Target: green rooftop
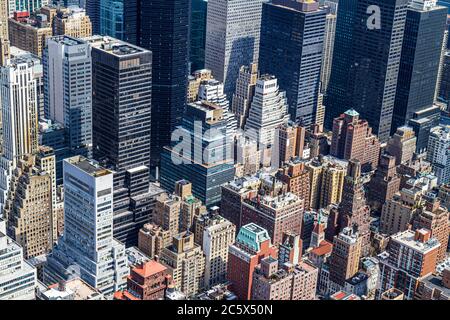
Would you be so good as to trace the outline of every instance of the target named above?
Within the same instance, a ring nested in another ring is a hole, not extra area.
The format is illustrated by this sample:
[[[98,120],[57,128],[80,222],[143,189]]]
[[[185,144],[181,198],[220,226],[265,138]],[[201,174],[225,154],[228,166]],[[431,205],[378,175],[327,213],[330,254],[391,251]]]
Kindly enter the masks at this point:
[[[246,247],[248,247],[257,252],[260,250],[261,243],[267,240],[270,240],[267,230],[253,223],[251,223],[241,227],[241,228],[236,239],[237,242],[242,244]]]

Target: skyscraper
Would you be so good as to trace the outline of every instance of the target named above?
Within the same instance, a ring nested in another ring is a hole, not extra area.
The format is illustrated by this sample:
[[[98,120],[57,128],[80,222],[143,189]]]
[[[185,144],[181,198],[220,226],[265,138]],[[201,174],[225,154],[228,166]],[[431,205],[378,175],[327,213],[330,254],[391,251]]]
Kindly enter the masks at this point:
[[[72,153],[87,156],[91,154],[92,144],[92,75],[91,54],[88,43],[82,40],[67,36],[57,36],[49,39],[43,55],[44,75],[44,103],[45,117],[63,125],[66,132],[68,147]]]
[[[191,65],[190,67],[191,71],[199,70],[204,68],[205,64],[205,52],[206,36],[206,32],[207,10],[208,0],[191,0],[191,7],[190,40],[190,61]]]
[[[329,1],[325,1],[325,5],[324,9],[327,13],[326,18],[324,40],[322,59],[321,80],[321,93],[327,94],[326,93],[331,72],[334,47],[334,43],[336,30],[337,12],[337,2]]]
[[[114,292],[124,288],[129,271],[127,264],[124,245],[113,238],[113,173],[94,162],[80,156],[64,159],[64,233],[48,258],[47,264],[44,270],[44,283],[51,284],[77,275],[89,284],[107,296],[111,296]]]
[[[133,28],[139,31],[136,44],[142,47],[152,51],[152,114],[151,137],[151,161],[153,167],[159,165],[164,146],[170,145],[172,132],[181,122],[186,103],[189,66],[189,28],[190,0],[140,0],[136,8],[138,12],[138,27]],[[127,31],[127,36],[132,43],[134,35]],[[133,0],[129,5],[134,5]]]
[[[0,101],[1,105],[3,134],[2,155],[0,159],[0,209],[2,209],[6,199],[10,186],[10,181],[13,171],[16,167],[18,162],[24,155],[33,154],[37,151],[38,145],[37,110],[37,92],[36,79],[34,75],[34,61],[22,57],[17,57],[9,61],[8,65],[0,69]]]
[[[114,236],[128,246],[137,244],[137,238],[139,230],[145,223],[149,222],[151,211],[152,199],[159,188],[150,188],[150,172],[151,110],[152,88],[152,53],[147,50],[114,38],[95,36],[86,39],[92,49],[93,129],[93,157],[105,166],[115,171],[114,178]]]
[[[432,165],[434,173],[437,176],[439,184],[445,184],[450,182],[450,149],[449,151],[450,143],[450,125],[445,127],[435,127],[431,133],[428,142],[427,159]]]
[[[0,252],[7,252],[9,253],[0,255],[0,300],[35,300],[35,292],[37,285],[37,274],[36,269],[23,259],[23,249],[14,241],[6,235],[6,221],[0,219]]]
[[[254,223],[242,226],[236,238],[236,242],[230,246],[229,251],[227,279],[231,282],[231,288],[238,298],[242,300],[248,300],[251,298],[253,275],[255,268],[263,258],[269,257],[276,258],[276,247],[271,244],[271,241],[267,231]]]
[[[259,52],[262,0],[208,0],[207,17],[205,59],[205,67],[212,70],[214,77],[223,82],[225,94],[231,99],[236,86],[236,81],[238,77],[241,66],[258,62]]]
[[[165,148],[162,155],[161,172],[161,186],[170,192],[174,192],[175,182],[185,179],[191,182],[193,195],[199,199],[208,207],[216,205],[220,202],[221,192],[221,186],[234,179],[234,168],[227,136],[227,124],[223,114],[223,110],[220,106],[206,102],[189,103],[184,115],[182,125],[177,128],[177,137],[181,141],[173,141],[171,146]]]
[[[231,111],[236,115],[239,128],[244,129],[246,121],[248,117],[250,106],[252,102],[255,91],[256,83],[259,77],[258,66],[256,63],[253,63],[248,66],[241,66],[239,71],[239,75],[236,81],[236,86],[232,101],[232,106]]]
[[[408,8],[406,16],[406,21],[400,63],[391,132],[394,133],[398,127],[405,125],[413,117],[413,113],[433,106],[439,67],[444,32],[446,28],[447,14],[447,8],[436,5],[436,0],[429,1],[421,0],[414,0]]]
[[[281,90],[286,91],[289,108],[289,113],[292,120],[306,126],[315,123],[319,99],[320,81],[326,17],[326,11],[319,8],[319,3],[314,1],[274,0],[263,4],[261,35],[260,60],[259,64],[261,72],[275,75],[278,79]]]
[[[99,34],[104,35],[110,36],[122,40],[126,40],[124,20],[125,18],[124,11],[127,6],[126,1],[122,0],[99,0]]]
[[[332,120],[349,108],[355,109],[369,124],[378,135],[381,142],[387,142],[390,134],[400,59],[406,15],[407,0],[378,0],[374,1],[362,0],[355,1],[345,0],[339,2],[337,16],[336,33],[330,81],[324,103],[326,110],[325,126],[331,127]],[[377,10],[372,6],[377,6],[382,14],[376,14]],[[368,8],[374,10],[367,13]]]
[[[100,6],[101,2],[97,0],[85,0],[85,7],[86,13],[89,17],[91,21],[92,25],[92,33],[95,34],[99,34],[100,30]]]

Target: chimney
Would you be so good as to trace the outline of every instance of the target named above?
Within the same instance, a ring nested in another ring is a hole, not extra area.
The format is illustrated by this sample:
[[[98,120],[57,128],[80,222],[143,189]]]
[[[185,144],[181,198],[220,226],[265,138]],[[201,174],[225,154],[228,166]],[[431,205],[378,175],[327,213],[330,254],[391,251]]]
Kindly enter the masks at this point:
[[[415,233],[414,240],[423,243],[427,242],[430,238],[431,234],[429,230],[422,228],[415,231]]]

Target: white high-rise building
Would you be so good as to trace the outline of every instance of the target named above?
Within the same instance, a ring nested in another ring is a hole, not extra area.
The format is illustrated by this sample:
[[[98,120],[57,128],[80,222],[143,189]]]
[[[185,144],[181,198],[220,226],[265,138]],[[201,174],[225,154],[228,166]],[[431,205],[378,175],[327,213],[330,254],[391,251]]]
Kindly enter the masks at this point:
[[[48,262],[44,272],[44,281],[48,284],[69,279],[74,276],[78,276],[92,286],[99,290],[106,296],[112,295],[115,291],[123,289],[126,284],[126,279],[129,273],[124,245],[113,238],[113,172],[101,167],[96,163],[81,156],[76,156],[64,160],[64,233],[52,253],[48,258]]]
[[[34,65],[35,61],[20,56],[8,61],[8,64],[0,69],[0,95],[3,133],[2,134],[2,154],[0,158],[0,209],[2,209],[9,189],[11,174],[17,164],[18,159],[24,155],[37,152],[38,142],[37,92],[36,79],[34,75]]]
[[[450,126],[443,127],[437,127],[433,128],[430,134],[428,143],[427,152],[427,159],[432,165],[433,170],[438,180],[438,184],[445,184],[450,182]]]
[[[225,119],[227,123],[227,133],[228,137],[232,137],[236,134],[237,128],[237,121],[235,116],[230,110],[229,105],[229,101],[224,93],[224,85],[220,81],[213,79],[208,80],[203,80],[199,87],[198,98],[201,102],[203,100],[219,105],[223,110],[224,119]]]
[[[244,65],[248,65],[254,62],[258,63],[262,6],[262,0],[208,0],[205,54],[205,67],[211,69],[215,78],[224,83],[224,90],[230,100],[235,89],[237,79],[240,67]]]
[[[37,286],[37,272],[35,268],[31,266],[28,262],[24,261],[22,248],[14,241],[6,235],[6,220],[0,220],[0,300],[35,300],[35,290]]]
[[[254,97],[250,107],[249,114],[245,127],[245,134],[256,141],[259,145],[272,146],[276,141],[276,128],[283,124],[287,123],[289,119],[287,100],[285,92],[280,91],[276,77],[269,75],[263,75],[257,80]]]

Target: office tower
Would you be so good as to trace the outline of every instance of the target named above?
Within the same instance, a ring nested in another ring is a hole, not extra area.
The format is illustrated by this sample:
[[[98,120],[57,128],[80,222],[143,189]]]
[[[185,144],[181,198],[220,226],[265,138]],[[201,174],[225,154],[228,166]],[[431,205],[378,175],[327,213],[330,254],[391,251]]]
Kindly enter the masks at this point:
[[[79,276],[90,285],[99,290],[106,296],[110,296],[115,292],[125,287],[127,277],[129,273],[125,251],[125,246],[113,238],[113,173],[94,162],[81,156],[76,156],[64,160],[64,233],[47,259],[47,264],[44,270],[44,282],[48,284],[66,280],[72,276]]]
[[[103,35],[110,36],[114,38],[122,40],[126,40],[125,27],[124,23],[125,21],[125,9],[127,5],[126,1],[122,0],[97,0],[100,2],[97,6],[99,9],[99,13],[98,17],[99,21],[99,29],[98,34]]]
[[[275,0],[263,4],[262,24],[261,29],[260,66],[261,72],[273,74],[278,78],[281,89],[285,91],[289,106],[289,113],[292,120],[305,126],[315,123],[317,111],[324,41],[326,18],[326,11],[319,8],[319,3],[313,1]]]
[[[123,291],[118,291],[114,293],[114,300],[163,300],[166,287],[167,268],[157,261],[151,260],[131,269],[130,275],[127,279],[127,289]]]
[[[253,274],[256,267],[262,259],[269,257],[276,258],[276,247],[271,244],[271,240],[267,231],[254,223],[250,223],[241,227],[236,238],[236,242],[229,247],[228,269],[227,278],[231,283],[231,289],[240,300],[250,300],[252,290]]]
[[[46,45],[46,39],[52,36],[52,29],[48,21],[40,21],[29,18],[29,14],[26,12],[15,12],[13,18],[10,18],[8,22],[10,44],[23,50],[28,51],[42,58],[42,53]]]
[[[189,232],[184,232],[173,237],[173,244],[167,248],[162,249],[160,257],[160,261],[166,266],[173,279],[173,284],[188,297],[196,294],[204,288],[205,264],[205,257],[200,246],[194,243],[194,234]]]
[[[238,76],[236,80],[236,86],[235,90],[233,94],[232,103],[232,111],[236,116],[238,123],[239,128],[244,129],[247,119],[249,115],[249,111],[255,92],[256,83],[259,77],[258,67],[258,63],[251,63],[249,66],[245,65],[240,67]]]
[[[435,238],[431,238],[430,231],[424,229],[420,229],[415,231],[408,230],[392,235],[386,251],[376,257],[379,261],[380,273],[379,291],[382,292],[392,288],[396,288],[404,293],[405,299],[412,300],[418,285],[421,280],[435,271],[438,252],[440,244]]]
[[[76,7],[70,7],[66,9],[62,9],[58,10],[57,14],[53,21],[53,33],[56,37],[56,35],[64,35],[76,38],[81,38],[88,37],[92,35],[92,25],[89,16],[87,16],[85,10],[75,6]]]
[[[334,237],[333,244],[333,250],[330,257],[330,281],[341,287],[345,286],[345,281],[355,275],[359,269],[359,262],[361,255],[361,246],[362,240],[358,233],[350,227],[345,227],[339,234]]]
[[[396,172],[396,158],[392,156],[388,155],[382,155],[377,169],[369,182],[367,186],[368,188],[367,199],[372,209],[379,210],[386,201],[392,198],[395,193],[399,191],[400,185],[400,178]]]
[[[440,275],[436,274],[429,275],[420,280],[417,288],[415,293],[414,300],[450,300],[450,268],[447,268],[442,271]]]
[[[95,159],[99,161],[105,166],[115,171],[114,178],[114,236],[127,246],[137,245],[139,230],[145,223],[149,222],[156,195],[161,193],[161,189],[150,183],[150,154],[151,120],[152,78],[152,52],[111,37],[94,36],[86,39],[92,49],[92,83],[93,99],[92,103],[93,135],[93,154]]]
[[[272,196],[268,195],[252,199],[244,200],[242,211],[242,224],[245,225],[253,222],[264,228],[268,232],[273,244],[278,246],[282,241],[283,233],[289,232],[296,234],[300,234],[301,230],[301,223],[304,210],[304,204],[305,200],[292,193],[287,192],[278,196]]]
[[[234,167],[227,136],[227,124],[223,116],[223,109],[219,106],[206,102],[189,103],[183,117],[183,124],[177,128],[177,138],[182,137],[183,141],[173,141],[171,147],[165,147],[162,155],[161,174],[161,186],[170,192],[174,191],[175,182],[184,179],[191,181],[193,195],[200,200],[208,207],[214,206],[220,202],[221,190],[222,185],[232,180],[234,176]]]
[[[439,241],[440,245],[438,250],[437,263],[445,262],[446,258],[447,249],[449,238],[449,211],[445,208],[441,207],[439,199],[433,194],[428,194],[424,196],[425,201],[425,205],[419,210],[418,215],[415,216],[413,223],[413,229],[426,229],[431,232],[431,236]]]
[[[243,177],[247,175],[255,175],[260,168],[261,161],[260,154],[258,151],[258,145],[255,141],[243,136],[239,136],[235,142],[235,177]]]
[[[213,213],[208,215],[203,215],[203,235],[202,248],[205,255],[205,287],[210,288],[217,284],[222,283],[226,281],[229,246],[235,242],[236,226],[216,213]]]
[[[450,145],[450,126],[444,127],[437,127],[432,130],[429,137],[427,154],[426,159],[428,161],[432,164],[434,174],[438,179],[438,184],[444,184],[450,182],[450,153],[449,149]]]
[[[237,130],[237,123],[236,119],[234,115],[230,110],[229,106],[229,102],[223,90],[223,84],[216,80],[211,79],[209,80],[202,80],[199,86],[198,97],[199,101],[206,101],[214,104],[220,106],[223,110],[223,116],[227,124],[227,131],[228,139],[230,139],[230,143],[232,142]]]
[[[405,231],[418,211],[418,209],[421,205],[422,201],[422,192],[417,189],[408,189],[404,188],[394,195],[392,199],[387,200],[383,207],[380,220],[379,232],[385,234],[390,235]]]
[[[441,117],[440,108],[437,104],[433,106],[426,109],[413,113],[413,118],[409,120],[407,125],[413,129],[417,138],[416,147],[416,153],[421,154],[425,153],[427,150],[428,143],[431,132],[434,127],[439,126]]]
[[[203,69],[205,65],[205,55],[206,33],[207,11],[208,0],[191,0],[190,35],[190,49],[189,53],[191,66],[190,67],[191,71]]]
[[[325,1],[325,6],[323,9],[327,12],[326,16],[324,37],[322,59],[322,66],[320,79],[321,83],[321,93],[326,94],[332,66],[332,62],[336,29],[337,13],[337,3],[330,1]]]
[[[297,265],[301,263],[302,259],[302,240],[300,235],[289,232],[283,233],[283,239],[279,246],[278,257],[278,267],[281,268],[285,263],[289,263],[293,265]]]
[[[51,0],[5,0],[4,2],[8,3],[9,5],[9,16],[13,15],[14,12],[19,11],[26,11],[31,13],[35,11],[44,6],[45,6],[49,5],[50,1]]]
[[[44,96],[45,112],[45,118],[49,119],[64,126],[68,146],[71,153],[87,156],[91,155],[92,143],[92,75],[91,54],[88,43],[82,40],[66,36],[57,36],[49,39],[43,55],[44,75],[45,92]]]
[[[194,71],[189,77],[188,80],[188,95],[187,99],[188,103],[195,102],[199,99],[199,92],[200,84],[205,80],[212,80],[213,78],[211,70],[207,69],[202,69]]]
[[[54,167],[55,160],[51,149],[41,148],[38,156],[29,155],[20,160],[11,178],[11,184],[7,200],[4,207],[3,213],[8,220],[8,233],[23,249],[24,258],[28,259],[48,253],[52,248],[57,239],[57,218],[54,214],[53,208],[54,208],[53,200],[56,195],[54,187],[55,180]]]
[[[280,267],[277,260],[269,256],[261,260],[261,262],[255,269],[253,274],[252,291],[252,300],[315,300],[316,286],[318,278],[318,269],[307,262],[302,262],[296,265],[287,263]]]
[[[99,34],[100,32],[100,6],[101,2],[97,0],[85,0],[85,8],[87,16],[90,18],[92,26],[92,34]]]
[[[305,162],[293,160],[294,161],[289,162],[279,170],[278,175],[278,179],[287,185],[287,190],[292,193],[298,196],[299,198],[304,200],[305,209],[308,209],[310,204],[310,181],[309,172],[305,166]]]
[[[23,249],[14,241],[6,235],[6,221],[0,219],[0,252],[8,252],[8,254],[2,254],[0,257],[0,300],[35,300],[35,291],[38,284],[37,281],[37,274],[36,269],[23,259]]]
[[[186,105],[189,65],[189,28],[190,0],[179,0],[175,1],[159,0],[148,1],[144,0],[133,0],[127,5],[135,7],[134,17],[128,12],[130,22],[126,22],[129,26],[129,30],[126,30],[127,38],[132,43],[152,51],[152,114],[151,137],[151,160],[152,166],[160,166],[161,155],[164,147],[170,145],[172,132],[181,122]]]
[[[436,0],[431,1],[415,0],[407,9],[403,40],[394,107],[391,131],[392,135],[397,128],[406,124],[412,118],[413,113],[433,106],[436,88],[444,31],[446,28],[447,12],[447,8],[436,5]]]
[[[382,143],[388,140],[390,133],[401,53],[408,0],[378,0],[370,2],[365,0],[360,0],[355,3],[350,1],[341,2],[338,6],[335,41],[333,56],[333,66],[324,103],[326,107],[326,116],[325,125],[330,126],[333,120],[348,109],[352,108],[361,114],[362,119],[366,119]],[[379,7],[383,18],[376,14],[371,16],[366,12],[371,5]]]
[[[359,161],[350,159],[347,170],[347,174],[344,180],[342,196],[342,200],[337,209],[339,218],[338,219],[339,230],[342,230],[346,227],[352,227],[356,226],[358,233],[358,237],[361,238],[361,253],[363,257],[369,254],[370,244],[370,230],[369,226],[370,222],[370,209],[366,204],[365,193],[363,185],[363,181],[361,175],[361,165]]]
[[[331,144],[330,154],[338,158],[347,160],[356,159],[360,161],[365,171],[374,170],[378,164],[380,149],[380,143],[377,137],[372,134],[372,129],[366,120],[360,119],[360,114],[353,109],[350,109],[333,120],[333,132]]]
[[[276,77],[269,75],[262,75],[256,82],[255,92],[250,107],[248,117],[245,124],[245,134],[257,142],[260,148],[258,149],[271,147],[277,142],[276,135],[276,128],[288,122],[287,105],[286,93],[282,91],[281,92]]]
[[[242,210],[244,199],[248,199],[253,198],[257,195],[260,183],[260,179],[252,176],[244,176],[244,177],[235,179],[222,187],[221,194],[221,207],[220,214],[235,225],[237,230],[240,230],[241,226]]]
[[[448,103],[450,99],[450,50],[446,50],[446,51],[443,58],[442,68],[439,86],[438,96],[439,100],[441,100]]]
[[[395,164],[397,165],[409,163],[412,159],[414,153],[416,149],[416,143],[417,139],[414,132],[412,128],[405,126],[403,126],[398,128],[391,138],[389,140],[386,148],[386,152],[391,155],[395,157]]]
[[[205,49],[205,67],[212,70],[215,78],[224,83],[224,90],[226,95],[231,99],[233,93],[236,87],[236,83],[241,66],[245,66],[258,62],[260,37],[261,18],[262,0],[256,0],[246,1],[244,0],[209,0],[207,8],[206,42]]]
[[[305,165],[310,174],[310,208],[315,209],[324,208],[331,204],[336,204],[340,202],[342,197],[344,178],[346,174],[346,163],[330,157],[326,158],[321,156],[320,157],[312,160]]]
[[[34,61],[23,57],[17,57],[9,61],[8,65],[0,69],[0,79],[1,91],[0,95],[2,127],[2,155],[0,159],[0,208],[3,208],[10,188],[10,183],[13,171],[16,167],[18,162],[24,155],[33,154],[37,151],[38,145],[37,118],[37,90],[36,79],[34,75]]]

